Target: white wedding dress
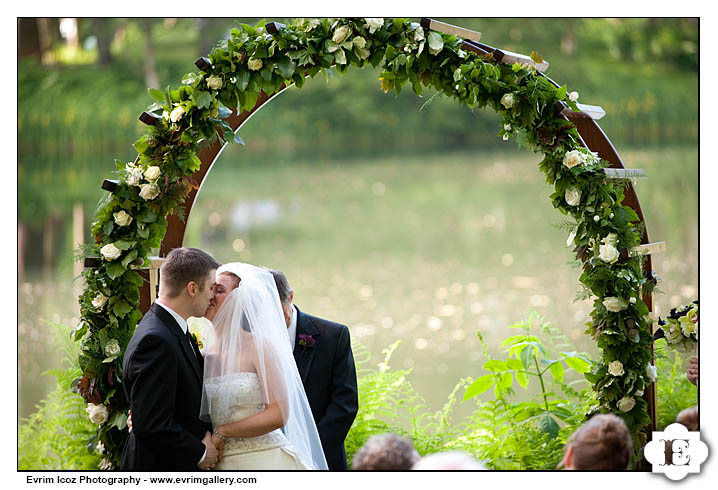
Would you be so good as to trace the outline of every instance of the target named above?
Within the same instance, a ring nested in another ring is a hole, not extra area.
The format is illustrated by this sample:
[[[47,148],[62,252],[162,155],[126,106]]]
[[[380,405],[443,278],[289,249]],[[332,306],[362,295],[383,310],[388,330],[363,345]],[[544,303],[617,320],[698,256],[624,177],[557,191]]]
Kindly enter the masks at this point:
[[[314,469],[313,465],[296,452],[280,428],[269,433],[256,437],[237,439],[230,438],[225,444],[223,460],[215,466],[215,470],[307,470]],[[210,401],[229,396],[230,403],[227,409],[209,412],[213,427],[240,420],[264,410],[265,406],[259,378],[255,372],[239,372],[211,378],[206,378],[205,383],[206,394]],[[220,403],[211,403],[212,407],[225,406]]]

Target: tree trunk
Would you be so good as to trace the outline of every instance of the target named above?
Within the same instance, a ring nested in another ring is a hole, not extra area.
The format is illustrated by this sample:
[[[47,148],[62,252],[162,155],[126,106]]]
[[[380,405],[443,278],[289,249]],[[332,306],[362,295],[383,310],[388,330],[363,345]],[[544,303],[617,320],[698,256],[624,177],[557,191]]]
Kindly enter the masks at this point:
[[[37,19],[33,18],[18,18],[17,21],[18,60],[28,57],[36,57],[39,61],[42,57],[42,48],[40,43]]]
[[[101,66],[110,66],[113,62],[113,57],[110,50],[114,32],[112,20],[105,18],[94,18],[92,21],[93,30],[97,40],[97,45],[99,54],[98,63]]]
[[[156,71],[156,67],[151,33],[154,22],[154,19],[146,18],[141,20],[142,29],[145,39],[145,47],[144,68],[146,85],[151,88],[159,88],[159,83]]]

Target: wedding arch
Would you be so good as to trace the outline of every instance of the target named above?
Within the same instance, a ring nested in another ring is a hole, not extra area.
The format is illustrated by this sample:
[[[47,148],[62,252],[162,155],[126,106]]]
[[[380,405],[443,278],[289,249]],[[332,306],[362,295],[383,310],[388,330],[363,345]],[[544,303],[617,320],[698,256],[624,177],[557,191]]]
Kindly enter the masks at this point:
[[[600,107],[577,104],[578,93],[554,82],[542,72],[549,66],[538,54],[522,55],[482,44],[479,33],[426,18],[414,23],[406,19],[298,19],[290,25],[262,22],[255,26],[240,24],[206,56],[196,61],[197,71],[185,75],[178,89],[148,90],[155,101],[140,117],[148,131],[133,145],[139,154],[133,162],[116,161],[118,180],[105,180],[102,186],[107,191],[91,229],[96,241],[85,248],[85,288],[79,299],[81,320],[73,335],[80,344],[79,366],[83,374],[72,386],[88,404],[87,412],[98,428],[96,443],[103,453],[102,468],[117,468],[126,437],[127,403],[121,381],[122,354],[139,320],[156,296],[159,263],[170,250],[183,244],[186,214],[190,211],[204,179],[227,142],[244,143],[236,133],[253,114],[292,84],[300,89],[307,78],[330,69],[344,74],[350,67],[381,66],[381,89],[399,93],[408,82],[419,96],[428,86],[472,108],[490,107],[504,118],[499,134],[504,140],[519,137],[527,147],[545,156],[538,166],[555,190],[551,197],[554,207],[572,219],[573,227],[567,242],[583,265],[580,282],[595,301],[586,330],[596,341],[603,356],[585,376],[593,385],[597,401],[594,412],[613,412],[623,417],[641,446],[656,423],[655,378],[652,363],[652,290],[655,283],[650,254],[662,250],[663,243],[650,244],[641,207],[631,180],[644,174],[639,170],[627,170],[610,140],[595,121],[605,114]]]

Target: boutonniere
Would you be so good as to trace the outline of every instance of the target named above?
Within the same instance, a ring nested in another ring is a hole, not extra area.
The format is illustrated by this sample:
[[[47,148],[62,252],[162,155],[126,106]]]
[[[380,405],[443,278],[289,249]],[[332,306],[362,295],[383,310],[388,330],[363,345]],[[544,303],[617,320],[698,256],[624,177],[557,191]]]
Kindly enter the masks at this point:
[[[300,334],[298,335],[299,341],[299,345],[305,348],[310,349],[314,348],[316,341],[311,335],[305,334]]]
[[[200,350],[203,349],[203,344],[198,335],[196,332],[192,331],[191,334],[191,336],[193,340]]]

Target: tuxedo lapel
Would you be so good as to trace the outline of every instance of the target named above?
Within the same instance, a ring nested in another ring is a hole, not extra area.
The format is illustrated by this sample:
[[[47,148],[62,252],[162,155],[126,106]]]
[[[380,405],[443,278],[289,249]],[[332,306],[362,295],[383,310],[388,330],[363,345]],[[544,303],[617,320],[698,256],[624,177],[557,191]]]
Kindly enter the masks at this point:
[[[154,303],[151,305],[151,311],[161,320],[177,338],[189,363],[191,364],[199,383],[202,384],[203,378],[203,369],[191,343],[187,341],[186,337],[181,328],[169,312],[162,307]]]
[[[319,331],[308,316],[304,314],[295,306],[297,313],[297,328],[295,342],[295,347],[293,352],[300,376],[305,385],[308,378],[310,369],[319,340]],[[311,347],[303,346],[301,335],[309,335],[313,337],[316,343]]]

